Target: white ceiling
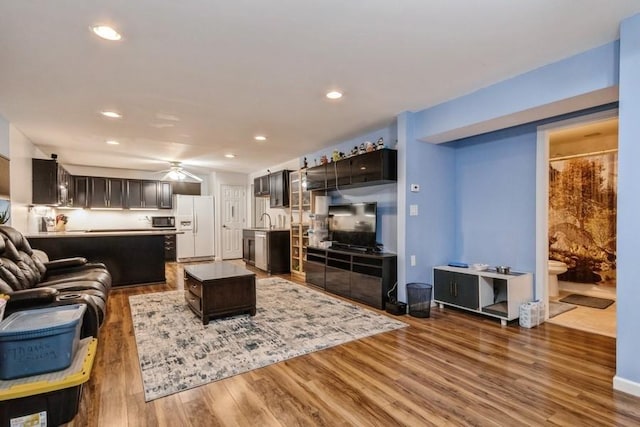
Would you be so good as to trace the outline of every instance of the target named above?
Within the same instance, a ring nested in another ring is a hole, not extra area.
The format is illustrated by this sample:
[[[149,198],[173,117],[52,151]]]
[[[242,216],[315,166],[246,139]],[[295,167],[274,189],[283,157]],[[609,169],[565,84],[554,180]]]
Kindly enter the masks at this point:
[[[263,169],[389,124],[399,112],[421,110],[529,70],[617,39],[620,20],[640,11],[639,0],[395,0],[227,0],[121,0],[99,1],[73,0],[0,0],[0,113],[46,153],[56,152],[61,163],[146,170],[167,169],[167,161],[178,160],[196,171],[215,170],[250,172]],[[123,41],[115,43],[96,38],[88,28],[97,23],[114,25],[123,35]],[[125,115],[121,120],[106,119],[97,112],[112,108]],[[343,99],[331,102],[323,94],[334,87],[344,91]],[[253,140],[255,134],[267,134],[268,141],[260,143]],[[107,138],[120,140],[120,146],[105,145]],[[236,159],[223,158],[224,153],[236,153]]]

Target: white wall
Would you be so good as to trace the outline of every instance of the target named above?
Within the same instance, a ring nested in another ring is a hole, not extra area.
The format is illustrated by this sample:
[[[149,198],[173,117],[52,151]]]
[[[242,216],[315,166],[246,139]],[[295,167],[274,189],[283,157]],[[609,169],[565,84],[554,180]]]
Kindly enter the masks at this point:
[[[30,229],[29,210],[32,200],[32,158],[46,158],[45,154],[40,151],[23,133],[11,124],[9,128],[10,156],[10,177],[11,199],[11,226],[24,233],[36,230]]]

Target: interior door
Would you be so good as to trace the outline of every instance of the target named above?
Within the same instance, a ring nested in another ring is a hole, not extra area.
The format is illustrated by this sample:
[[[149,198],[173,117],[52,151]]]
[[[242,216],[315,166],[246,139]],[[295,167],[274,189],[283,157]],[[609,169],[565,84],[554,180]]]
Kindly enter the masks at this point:
[[[238,185],[222,185],[221,191],[222,195],[221,205],[222,207],[221,220],[222,224],[221,228],[222,236],[222,259],[234,259],[242,257],[242,231],[246,223],[245,205],[246,190],[244,186]]]

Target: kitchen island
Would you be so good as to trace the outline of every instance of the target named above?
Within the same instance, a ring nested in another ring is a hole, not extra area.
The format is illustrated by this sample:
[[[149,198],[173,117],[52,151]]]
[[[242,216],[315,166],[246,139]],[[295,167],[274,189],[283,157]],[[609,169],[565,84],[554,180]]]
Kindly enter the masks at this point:
[[[94,230],[34,233],[26,235],[32,248],[41,250],[47,253],[50,259],[54,259],[79,256],[87,258],[91,262],[103,262],[112,274],[113,286],[133,285],[165,282],[165,235],[181,233],[174,230],[141,229],[106,230]]]

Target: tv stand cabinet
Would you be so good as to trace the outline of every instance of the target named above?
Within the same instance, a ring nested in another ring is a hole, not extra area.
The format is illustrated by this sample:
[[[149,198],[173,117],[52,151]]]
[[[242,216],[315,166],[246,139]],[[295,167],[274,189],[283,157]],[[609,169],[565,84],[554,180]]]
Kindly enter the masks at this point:
[[[305,262],[306,282],[329,292],[364,303],[379,309],[384,309],[388,291],[392,289],[397,280],[397,255],[387,253],[367,253],[344,250],[307,247],[307,258]]]

